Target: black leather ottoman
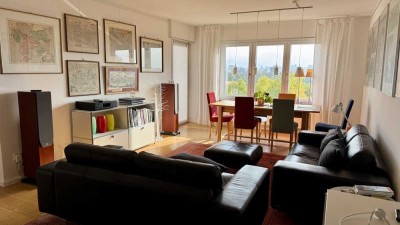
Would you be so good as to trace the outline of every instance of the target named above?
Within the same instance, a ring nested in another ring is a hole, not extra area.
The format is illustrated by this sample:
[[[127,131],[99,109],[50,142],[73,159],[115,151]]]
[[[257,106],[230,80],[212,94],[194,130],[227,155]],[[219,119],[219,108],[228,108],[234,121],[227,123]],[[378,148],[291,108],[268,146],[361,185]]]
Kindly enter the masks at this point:
[[[262,146],[256,144],[238,143],[231,141],[222,141],[217,143],[205,150],[204,155],[206,157],[222,164],[228,167],[235,168],[240,168],[247,164],[251,165],[255,165],[259,161],[263,154],[263,150]]]

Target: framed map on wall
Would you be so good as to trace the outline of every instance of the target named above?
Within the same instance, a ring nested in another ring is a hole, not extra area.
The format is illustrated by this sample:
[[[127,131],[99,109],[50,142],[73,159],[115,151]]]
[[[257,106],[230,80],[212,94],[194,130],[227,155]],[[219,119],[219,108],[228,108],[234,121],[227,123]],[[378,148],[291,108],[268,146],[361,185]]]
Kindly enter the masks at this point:
[[[106,68],[105,79],[105,92],[106,94],[110,94],[129,93],[134,91],[138,91],[139,86],[138,77],[138,68],[131,67],[111,66],[107,66]]]
[[[62,58],[61,36],[60,29],[60,19],[28,13],[0,8],[0,33],[2,34],[1,47],[1,68],[2,73],[13,74],[40,73],[63,73]]]
[[[387,94],[385,95],[393,96],[394,88],[394,77],[396,70],[397,66],[398,52],[398,44],[399,38],[398,34],[399,24],[399,16],[400,8],[399,0],[392,0],[389,5],[389,9],[387,31],[386,42],[384,62],[384,66],[382,82],[382,93]]]
[[[67,60],[68,87],[69,95],[70,96],[94,95],[101,94],[100,83],[100,79],[99,62],[91,61]]]
[[[383,71],[384,57],[385,52],[386,32],[387,28],[388,12],[388,5],[383,11],[379,18],[378,38],[377,43],[377,51],[375,68],[375,72],[374,83],[373,87],[379,90],[381,90],[382,75]]]
[[[98,27],[98,21],[96,20],[83,17],[65,14],[65,27],[66,45],[67,51],[72,52],[91,53],[95,54],[99,53]]]
[[[105,63],[115,63],[136,64],[137,62],[136,32],[136,26],[134,25],[104,19],[104,33],[105,55]]]
[[[378,27],[379,25],[378,20],[377,20],[370,31],[369,35],[368,52],[369,56],[368,57],[369,61],[367,70],[368,72],[368,85],[369,87],[373,87],[374,83],[374,78],[376,62],[377,50],[378,31]]]

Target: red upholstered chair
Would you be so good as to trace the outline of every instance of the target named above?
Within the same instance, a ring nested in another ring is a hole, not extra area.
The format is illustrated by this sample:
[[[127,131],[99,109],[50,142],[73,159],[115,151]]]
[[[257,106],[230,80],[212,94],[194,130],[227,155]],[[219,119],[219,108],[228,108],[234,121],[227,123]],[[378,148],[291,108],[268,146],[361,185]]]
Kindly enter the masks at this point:
[[[252,97],[235,97],[235,122],[234,120],[235,128],[234,137],[236,143],[237,135],[237,129],[251,129],[251,143],[253,143],[253,132],[254,128],[257,128],[256,131],[256,139],[258,139],[258,126],[260,120],[254,116],[254,98]]]
[[[213,124],[218,122],[218,114],[217,107],[215,106],[210,106],[209,104],[209,112],[210,122],[209,137],[210,140],[211,136],[211,135]],[[233,121],[234,117],[235,116],[228,113],[224,113],[222,118],[222,122],[226,122],[227,124],[228,140],[230,140],[230,123]],[[208,104],[216,102],[215,92],[208,92],[207,94],[207,98]]]

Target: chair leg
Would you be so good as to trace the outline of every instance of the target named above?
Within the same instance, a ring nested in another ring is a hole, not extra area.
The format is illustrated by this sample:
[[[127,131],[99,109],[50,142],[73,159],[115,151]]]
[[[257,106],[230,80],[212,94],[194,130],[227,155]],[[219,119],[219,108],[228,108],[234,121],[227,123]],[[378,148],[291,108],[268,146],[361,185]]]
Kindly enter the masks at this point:
[[[228,140],[230,140],[230,122],[227,122],[227,130],[228,136]]]
[[[213,122],[210,122],[209,135],[209,141],[211,138],[212,129],[213,125]]]
[[[298,136],[298,130],[296,128],[295,133],[295,141],[297,144]]]
[[[242,138],[242,129],[240,129],[240,141]]]
[[[234,131],[234,140],[236,143],[237,139],[237,129],[235,126]]]
[[[271,146],[271,152],[272,154],[273,146],[274,136],[274,132],[272,132],[271,139],[270,138]]]
[[[291,132],[290,137],[290,141],[289,150],[291,148],[293,140],[293,132]]]
[[[265,122],[264,125],[264,136],[266,139],[267,131],[267,122]]]
[[[253,143],[253,133],[254,129],[251,129],[251,143]],[[257,134],[256,133],[256,135],[257,135]]]

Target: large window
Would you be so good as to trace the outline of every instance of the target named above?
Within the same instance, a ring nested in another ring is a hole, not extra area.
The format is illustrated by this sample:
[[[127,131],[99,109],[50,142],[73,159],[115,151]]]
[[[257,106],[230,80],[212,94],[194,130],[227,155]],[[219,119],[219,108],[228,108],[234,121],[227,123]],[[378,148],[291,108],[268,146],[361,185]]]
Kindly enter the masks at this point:
[[[277,97],[279,93],[295,93],[298,97],[296,101],[302,104],[312,104],[311,94],[312,82],[312,78],[308,77],[295,77],[296,70],[299,65],[303,68],[305,75],[308,69],[313,69],[314,53],[314,39],[305,39],[303,40],[290,41],[275,43],[266,42],[250,43],[241,43],[237,45],[229,43],[223,44],[221,49],[221,87],[220,85],[221,98],[230,99],[236,96],[253,96],[254,92],[259,91],[269,92],[272,97]],[[236,63],[238,73],[233,75],[233,69]],[[278,67],[278,74],[273,73],[276,66]]]

